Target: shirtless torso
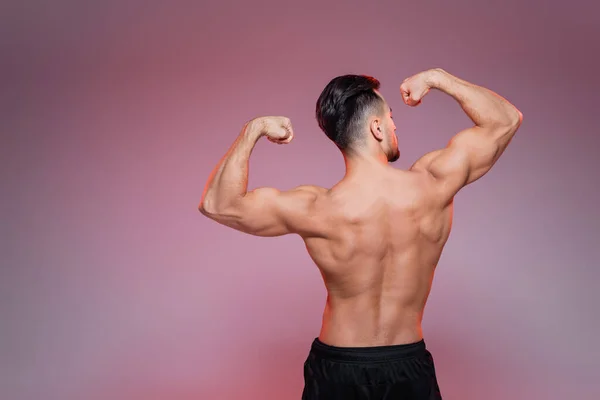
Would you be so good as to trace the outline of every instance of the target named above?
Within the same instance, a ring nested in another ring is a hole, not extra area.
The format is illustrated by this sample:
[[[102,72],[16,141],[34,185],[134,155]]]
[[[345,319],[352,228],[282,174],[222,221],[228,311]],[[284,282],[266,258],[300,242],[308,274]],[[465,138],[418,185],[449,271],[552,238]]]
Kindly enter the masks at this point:
[[[248,160],[255,144],[262,136],[278,144],[288,143],[294,137],[290,121],[284,117],[261,117],[247,123],[236,141],[215,169],[205,188],[199,209],[203,214],[224,225],[256,236],[277,236],[296,233],[304,239],[307,250],[321,272],[327,291],[327,298],[319,340],[326,344],[339,347],[361,347],[411,344],[423,339],[421,324],[435,269],[451,230],[453,198],[461,188],[477,180],[489,171],[507,147],[522,121],[521,112],[495,93],[457,78],[441,70],[429,70],[407,79],[400,87],[406,105],[417,106],[430,88],[439,89],[457,100],[475,125],[456,134],[446,147],[424,155],[408,171],[396,169],[387,164],[399,156],[391,109],[383,99],[380,107],[366,118],[362,130],[362,148],[345,153],[347,175],[331,189],[303,185],[285,193],[268,187],[247,191]],[[328,129],[328,121],[322,126]]]
[[[338,346],[370,346],[412,343],[422,339],[421,322],[424,309],[431,287],[435,268],[450,232],[452,216],[452,204],[442,204],[436,200],[432,177],[424,172],[401,171],[388,166],[377,166],[382,171],[372,171],[369,178],[360,176],[348,177],[329,190],[315,188],[314,216],[323,224],[323,236],[305,238],[307,250],[321,272],[327,291],[327,298],[322,327],[319,337],[323,342]]]

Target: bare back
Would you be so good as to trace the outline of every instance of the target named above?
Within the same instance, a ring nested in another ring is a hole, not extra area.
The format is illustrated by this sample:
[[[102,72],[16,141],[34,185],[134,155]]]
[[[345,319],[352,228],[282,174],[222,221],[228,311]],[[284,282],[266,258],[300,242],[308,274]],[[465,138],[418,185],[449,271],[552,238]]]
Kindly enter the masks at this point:
[[[405,105],[417,106],[431,88],[440,90],[456,100],[475,125],[456,134],[445,147],[424,155],[406,172],[386,165],[399,157],[398,144],[391,112],[371,112],[366,115],[361,139],[353,148],[354,134],[335,132],[335,136],[344,136],[338,144],[346,160],[346,177],[330,190],[305,185],[286,191],[269,188],[258,188],[247,192],[248,165],[250,154],[257,141],[264,136],[279,144],[289,143],[294,136],[289,117],[261,117],[247,123],[227,154],[215,168],[206,186],[199,208],[204,215],[224,225],[252,235],[268,237],[297,234],[304,238],[309,253],[321,271],[328,293],[320,339],[327,344],[343,347],[387,345],[409,343],[422,340],[421,321],[433,279],[434,271],[450,232],[452,216],[452,199],[460,189],[483,177],[502,155],[521,124],[523,115],[505,99],[490,90],[459,79],[440,69],[421,72],[405,80],[400,87]],[[337,107],[344,102],[334,101],[324,90],[325,98]]]
[[[384,172],[374,179],[346,178],[333,188],[319,196],[315,204],[315,213],[329,229],[325,238],[304,238],[308,252],[321,271],[328,294],[320,338],[323,342],[337,346],[370,346],[409,343],[419,341],[422,337],[421,324],[423,312],[431,287],[434,271],[450,232],[452,215],[452,205],[441,206],[434,195],[433,184],[426,173],[402,171],[386,166]]]

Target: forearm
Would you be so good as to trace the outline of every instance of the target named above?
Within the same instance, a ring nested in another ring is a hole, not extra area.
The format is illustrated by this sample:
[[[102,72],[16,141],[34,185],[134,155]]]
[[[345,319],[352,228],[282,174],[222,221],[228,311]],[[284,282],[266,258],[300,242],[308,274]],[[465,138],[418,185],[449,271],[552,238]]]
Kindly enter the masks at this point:
[[[212,172],[206,185],[203,193],[199,208],[203,214],[214,214],[229,207],[246,194],[248,181],[249,158],[256,143],[261,136],[260,131],[256,129],[250,123],[245,125],[241,132],[226,154]]]
[[[512,128],[519,125],[522,119],[522,114],[508,101],[496,93],[483,87],[472,84],[456,77],[440,69],[436,69],[431,71],[428,78],[430,87],[437,89],[451,96],[457,101],[468,116],[478,127],[485,128]]]

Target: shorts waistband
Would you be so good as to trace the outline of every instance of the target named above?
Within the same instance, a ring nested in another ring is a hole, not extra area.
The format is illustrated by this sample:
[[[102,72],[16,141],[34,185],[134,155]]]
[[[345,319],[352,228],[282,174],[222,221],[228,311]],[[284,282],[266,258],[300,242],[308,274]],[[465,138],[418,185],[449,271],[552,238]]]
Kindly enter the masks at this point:
[[[311,346],[311,352],[315,355],[319,357],[335,361],[360,362],[358,361],[372,362],[397,360],[425,355],[426,353],[426,345],[424,339],[414,343],[406,344],[381,346],[361,347],[338,347],[326,344],[321,341],[316,337]]]

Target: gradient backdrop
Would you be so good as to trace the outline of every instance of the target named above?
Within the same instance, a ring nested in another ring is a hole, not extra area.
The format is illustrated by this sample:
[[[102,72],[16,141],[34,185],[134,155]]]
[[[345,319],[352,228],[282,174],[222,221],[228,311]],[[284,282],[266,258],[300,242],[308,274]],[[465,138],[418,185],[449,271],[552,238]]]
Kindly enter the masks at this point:
[[[264,115],[290,116],[297,136],[288,147],[259,142],[251,160],[250,187],[271,186],[286,190],[301,184],[333,185],[344,173],[343,157],[317,126],[314,116],[315,99],[331,77],[347,73],[371,74],[382,81],[382,92],[394,109],[402,157],[394,166],[407,169],[422,153],[444,146],[452,135],[471,123],[451,98],[432,91],[419,109],[404,107],[397,88],[405,77],[434,66],[503,94],[524,113],[524,124],[504,156],[489,175],[459,194],[456,201],[454,229],[438,268],[424,322],[425,340],[434,356],[445,400],[556,399],[591,400],[600,399],[599,244],[600,177],[598,111],[600,28],[598,5],[583,0],[538,2],[513,0],[490,3],[472,0],[434,1],[251,1],[106,1],[2,2],[0,9],[1,252],[0,301],[0,399],[7,400],[300,399],[303,365],[311,342],[318,334],[326,295],[320,277],[298,237],[258,238],[233,231],[204,218],[196,209],[207,177],[248,119]]]

